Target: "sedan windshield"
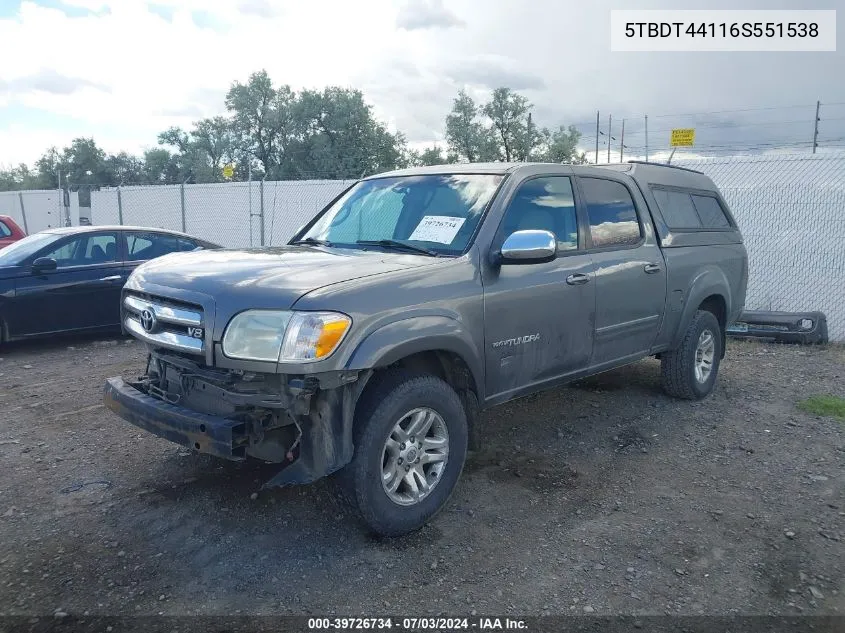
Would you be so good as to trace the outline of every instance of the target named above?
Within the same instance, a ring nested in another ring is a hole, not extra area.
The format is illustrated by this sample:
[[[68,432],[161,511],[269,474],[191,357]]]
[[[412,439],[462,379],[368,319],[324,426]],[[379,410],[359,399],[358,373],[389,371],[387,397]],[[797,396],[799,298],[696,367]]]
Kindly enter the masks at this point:
[[[38,251],[43,247],[60,238],[61,234],[49,233],[35,233],[20,240],[0,250],[0,266],[10,266],[19,264]]]
[[[448,175],[425,175],[379,178],[358,183],[327,209],[311,228],[293,241],[353,248],[372,248],[443,255],[460,255],[467,247],[486,207],[492,198],[502,179],[501,175],[452,174]]]

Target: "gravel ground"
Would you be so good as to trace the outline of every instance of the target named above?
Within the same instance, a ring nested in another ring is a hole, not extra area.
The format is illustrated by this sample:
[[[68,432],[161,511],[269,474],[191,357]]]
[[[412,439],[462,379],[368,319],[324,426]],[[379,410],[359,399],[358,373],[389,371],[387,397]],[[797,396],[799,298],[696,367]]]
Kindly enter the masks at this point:
[[[106,376],[140,373],[145,351],[133,341],[87,338],[19,344],[0,348],[0,615],[106,614],[158,614],[489,614],[844,614],[845,606],[845,423],[800,412],[795,401],[817,392],[845,396],[845,347],[809,348],[731,341],[716,392],[703,403],[677,402],[660,393],[657,361],[649,360],[491,410],[484,417],[484,449],[471,456],[450,506],[430,525],[409,537],[392,540],[374,539],[333,496],[331,482],[253,494],[274,471],[274,466],[231,463],[189,452],[129,425],[102,408],[101,389]]]

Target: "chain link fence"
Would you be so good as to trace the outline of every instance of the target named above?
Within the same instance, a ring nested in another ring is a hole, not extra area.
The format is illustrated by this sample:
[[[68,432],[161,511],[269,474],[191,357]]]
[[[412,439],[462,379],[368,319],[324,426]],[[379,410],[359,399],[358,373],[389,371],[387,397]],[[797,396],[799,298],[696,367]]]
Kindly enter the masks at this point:
[[[704,172],[717,183],[742,230],[749,256],[749,280],[746,309],[796,312],[822,310],[827,316],[830,340],[845,341],[845,152],[819,154],[783,155],[773,154],[754,156],[675,161],[675,164]]]
[[[264,181],[200,184],[133,186],[105,188],[91,192],[91,223],[97,225],[115,224],[162,228],[184,232],[227,247],[258,247],[284,244],[298,228],[309,220],[353,181],[339,180],[304,180],[300,181]]]

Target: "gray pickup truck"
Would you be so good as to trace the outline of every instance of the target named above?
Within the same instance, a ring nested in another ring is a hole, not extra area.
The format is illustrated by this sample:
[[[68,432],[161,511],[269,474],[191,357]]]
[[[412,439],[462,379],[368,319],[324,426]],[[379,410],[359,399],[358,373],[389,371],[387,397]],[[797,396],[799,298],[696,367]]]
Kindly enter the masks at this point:
[[[481,409],[650,356],[660,357],[662,385],[671,396],[697,400],[711,393],[725,348],[725,331],[744,307],[748,261],[738,227],[713,182],[699,171],[635,162],[601,167],[551,164],[466,164],[401,170],[360,180],[341,194],[281,248],[171,254],[137,267],[122,292],[122,327],[150,348],[146,372],[138,380],[108,379],[104,403],[125,420],[179,444],[232,460],[252,458],[283,465],[266,486],[308,483],[333,473],[370,528],[383,535],[399,535],[420,527],[445,505],[462,471],[468,447],[485,435]]]

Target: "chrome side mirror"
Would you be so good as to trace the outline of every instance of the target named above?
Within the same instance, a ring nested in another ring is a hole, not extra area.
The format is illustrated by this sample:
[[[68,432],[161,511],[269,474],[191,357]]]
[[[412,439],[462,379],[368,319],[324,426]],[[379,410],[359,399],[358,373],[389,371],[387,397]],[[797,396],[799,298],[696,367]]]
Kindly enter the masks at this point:
[[[528,264],[548,262],[555,258],[557,249],[556,237],[552,232],[544,230],[519,230],[507,237],[501,248],[500,264]]]

